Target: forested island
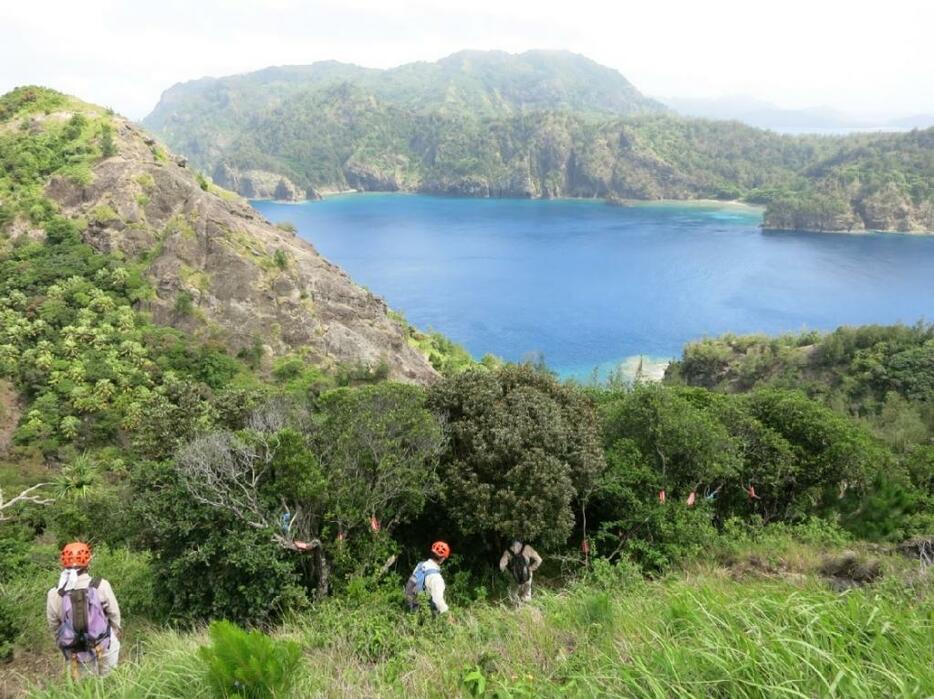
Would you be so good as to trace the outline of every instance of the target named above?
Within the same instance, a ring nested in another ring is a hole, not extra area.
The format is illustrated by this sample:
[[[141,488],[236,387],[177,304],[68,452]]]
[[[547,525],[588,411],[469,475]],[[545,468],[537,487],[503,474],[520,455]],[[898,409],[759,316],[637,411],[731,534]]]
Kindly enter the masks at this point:
[[[312,199],[330,191],[406,191],[484,197],[585,197],[620,202],[651,199],[737,199],[765,206],[764,228],[824,231],[934,232],[934,128],[895,134],[857,134],[844,137],[782,135],[732,122],[683,118],[638,92],[623,76],[584,57],[566,52],[532,51],[517,55],[494,52],[461,52],[435,63],[419,62],[384,71],[331,62],[273,68],[226,78],[207,78],[170,87],[143,124],[213,177],[218,184],[251,198]]]

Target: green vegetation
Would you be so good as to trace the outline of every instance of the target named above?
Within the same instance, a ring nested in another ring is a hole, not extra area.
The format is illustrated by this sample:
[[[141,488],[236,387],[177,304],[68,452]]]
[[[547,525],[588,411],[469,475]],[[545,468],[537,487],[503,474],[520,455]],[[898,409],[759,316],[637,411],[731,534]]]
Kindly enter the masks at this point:
[[[90,179],[90,164],[101,156],[99,137],[108,117],[97,114],[94,109],[53,91],[35,87],[16,88],[0,98],[0,118],[6,127],[0,139],[0,229],[5,228],[18,216],[32,226],[40,227],[50,222],[55,213],[54,206],[42,195],[42,189],[50,176],[54,174],[84,183]]]
[[[102,157],[107,158],[116,155],[117,151],[113,138],[113,128],[108,124],[103,124],[101,131],[101,151]]]
[[[668,686],[695,697],[712,681],[737,696],[771,696],[779,685],[807,695],[832,687],[849,697],[898,692],[921,698],[929,688],[930,587],[911,561],[895,556],[873,563],[854,536],[894,542],[932,531],[930,470],[912,472],[904,460],[859,423],[792,389],[765,388],[742,394],[660,385],[585,389],[561,384],[539,368],[466,369],[427,389],[390,383],[309,393],[218,391],[208,404],[177,388],[147,411],[147,421],[130,431],[127,451],[101,447],[90,462],[77,459],[62,473],[63,495],[46,508],[24,507],[22,521],[3,528],[5,584],[16,590],[43,589],[54,573],[54,547],[43,542],[89,537],[105,555],[98,571],[116,578],[159,580],[159,594],[133,597],[145,652],[100,686],[101,696],[120,695],[130,684],[169,694],[187,672],[193,696],[207,696],[242,667],[256,687],[275,684],[293,651],[274,651],[271,642],[227,628],[230,659],[254,644],[277,660],[261,667],[245,661],[205,664],[200,635],[182,636],[142,625],[227,618],[245,624],[279,624],[276,636],[306,650],[288,696],[304,696],[339,684],[368,695],[522,692],[536,695],[653,694]],[[401,614],[401,580],[430,539],[442,534],[456,553],[446,567],[456,626],[430,624]],[[516,534],[535,538],[551,562],[539,583],[556,588],[529,608],[513,612],[501,605],[506,581],[490,573],[499,548]],[[856,548],[863,561],[845,570],[870,570],[875,587],[839,596],[819,581],[828,573],[827,554],[843,545]],[[42,647],[41,614],[13,609],[14,655]],[[284,388],[308,371],[300,356],[278,362],[274,375]],[[899,493],[903,507],[890,508],[879,479]],[[296,540],[312,546],[306,555],[294,551]],[[103,468],[105,456],[129,465]],[[71,696],[59,686],[47,696]],[[399,559],[395,574],[384,566]]]
[[[772,697],[776,696],[927,697],[934,686],[930,592],[899,583],[835,593],[811,576],[789,571],[786,576],[750,571],[737,581],[723,575],[725,571],[709,564],[660,580],[644,580],[629,566],[595,565],[592,571],[560,591],[542,591],[531,604],[515,609],[499,603],[477,602],[454,612],[454,624],[402,615],[388,594],[322,603],[312,613],[291,619],[273,633],[278,642],[300,644],[305,652],[291,678],[292,689],[277,696],[572,697],[613,696],[640,697],[686,696]],[[35,693],[38,697],[217,696],[201,654],[208,639],[201,633],[183,635],[167,630],[151,633],[140,660],[131,661],[104,681],[92,680],[81,689],[62,686]],[[782,539],[807,554],[821,548]],[[270,667],[279,668],[289,656],[283,652]],[[707,560],[726,554],[712,550]]]
[[[208,669],[208,683],[217,696],[238,696],[250,699],[263,699],[282,696],[294,682],[301,655],[301,648],[295,642],[275,642],[258,630],[248,633],[227,622],[214,622],[208,631],[214,645],[201,648],[199,653]]]
[[[37,696],[300,696],[319,694],[439,696],[695,695],[762,696],[928,696],[932,687],[930,578],[897,552],[904,541],[934,532],[934,471],[930,445],[931,329],[927,326],[842,330],[826,337],[709,341],[690,348],[665,385],[588,387],[562,384],[543,367],[471,361],[463,350],[437,336],[407,331],[408,342],[425,347],[444,377],[428,387],[387,382],[388,366],[345,365],[329,376],[313,365],[311,351],[273,360],[270,376],[257,371],[264,353],[261,337],[238,359],[220,347],[153,324],[135,306],[151,293],[134,262],[96,252],[82,241],[82,221],[66,219],[42,193],[49,177],[85,177],[104,154],[98,143],[108,115],[76,118],[66,98],[30,87],[0,99],[0,113],[15,115],[0,135],[4,217],[0,249],[0,376],[22,399],[11,446],[0,444],[0,586],[0,655],[11,656],[9,676],[38,683]],[[57,547],[77,537],[95,546],[94,573],[112,579],[126,616],[125,665],[108,679],[71,687],[56,678],[58,663],[42,614],[44,593],[57,579]],[[455,553],[445,566],[454,624],[401,613],[401,582],[433,538],[449,540]],[[516,536],[531,538],[549,560],[535,584],[551,589],[520,610],[506,608],[507,581],[493,567],[503,545]],[[193,295],[179,295],[175,313],[196,313]],[[222,618],[253,630],[215,624],[207,641],[202,626]],[[39,483],[37,501],[9,497]],[[799,354],[822,357],[819,364],[791,361]],[[36,133],[26,139],[17,124],[29,123]],[[842,596],[825,582],[854,588]],[[844,544],[855,552],[827,557]],[[182,273],[194,290],[198,275]]]
[[[284,270],[288,267],[289,261],[287,254],[283,249],[277,249],[274,254],[273,259],[275,266],[281,270]]]
[[[859,230],[934,231],[934,128],[910,133],[851,137],[845,141],[846,146],[833,156],[811,164],[802,179],[788,191],[770,194],[765,219],[765,227],[813,230]]]
[[[685,349],[682,360],[669,366],[668,380],[733,393],[767,386],[798,389],[827,405],[866,422],[877,434],[899,450],[927,443],[934,435],[934,325],[923,323],[913,325],[844,327],[825,335],[814,332],[776,337],[754,336],[738,337],[732,335],[690,343]]]
[[[438,384],[431,392],[429,404],[451,431],[446,458],[442,461],[440,496],[446,512],[462,534],[488,540],[488,554],[493,555],[501,542],[517,538],[555,544],[567,541],[575,522],[575,512],[586,506],[585,494],[591,492],[605,465],[599,437],[599,426],[593,405],[579,391],[558,384],[551,375],[528,368],[505,367],[497,371],[466,371]],[[474,541],[471,549],[476,550],[480,545]]]
[[[765,227],[813,230],[867,230],[934,231],[934,129],[901,134],[861,134],[845,137],[785,136],[735,123],[679,118],[639,94],[622,76],[577,55],[535,51],[517,56],[466,51],[433,64],[417,63],[385,72],[332,63],[269,69],[255,73],[183,84],[170,89],[144,123],[215,176],[236,188],[236,172],[262,171],[286,177],[301,189],[318,188],[447,193],[471,196],[576,197],[619,199],[697,198],[738,199],[766,206]]]

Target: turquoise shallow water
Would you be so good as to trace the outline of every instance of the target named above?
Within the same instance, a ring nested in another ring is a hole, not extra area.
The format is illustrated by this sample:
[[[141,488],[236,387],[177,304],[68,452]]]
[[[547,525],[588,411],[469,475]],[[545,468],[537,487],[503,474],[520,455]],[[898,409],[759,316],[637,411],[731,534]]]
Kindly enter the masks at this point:
[[[490,352],[514,361],[540,352],[549,366],[566,376],[587,377],[596,366],[607,368],[634,354],[661,359],[677,357],[686,341],[714,334],[832,329],[840,324],[911,322],[934,316],[934,236],[820,234],[760,231],[760,211],[742,207],[672,203],[619,208],[592,201],[477,200],[389,194],[345,195],[301,204],[251,202],[273,222],[292,221],[303,237],[420,327],[439,329],[478,356]]]

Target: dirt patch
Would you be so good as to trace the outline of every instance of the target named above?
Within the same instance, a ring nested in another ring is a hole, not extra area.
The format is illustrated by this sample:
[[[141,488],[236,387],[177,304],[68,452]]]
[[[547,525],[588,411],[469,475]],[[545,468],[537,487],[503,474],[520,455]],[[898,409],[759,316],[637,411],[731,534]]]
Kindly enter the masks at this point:
[[[9,382],[0,379],[0,457],[6,455],[11,444],[13,435],[19,423],[21,415],[21,404],[17,393]]]
[[[839,555],[825,558],[821,563],[820,572],[828,581],[833,589],[843,590],[871,583],[882,577],[883,573],[881,563],[879,559],[860,556],[857,552],[846,550]]]
[[[725,569],[730,578],[735,581],[756,580],[782,580],[794,584],[799,584],[807,577],[787,561],[779,558],[774,560],[756,554],[752,554],[736,560],[729,561]]]
[[[42,688],[49,688],[56,683],[61,683],[65,675],[60,653],[53,654],[46,652],[33,653],[25,652],[18,652],[16,657],[11,661],[0,664],[0,699],[19,699],[29,696],[34,690]]]

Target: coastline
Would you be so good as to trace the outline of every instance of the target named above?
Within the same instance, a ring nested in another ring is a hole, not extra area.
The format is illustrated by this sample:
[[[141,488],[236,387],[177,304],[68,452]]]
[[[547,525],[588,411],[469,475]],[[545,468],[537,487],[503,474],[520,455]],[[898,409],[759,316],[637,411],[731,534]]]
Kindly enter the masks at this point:
[[[887,236],[898,235],[902,236],[923,237],[934,236],[934,231],[910,231],[888,230],[865,229],[847,230],[826,230],[772,227],[760,224],[760,229],[765,233],[805,233],[811,235],[831,235],[864,236],[883,235]]]
[[[591,385],[595,382],[599,384],[612,380],[634,381],[638,380],[651,383],[660,382],[664,378],[665,372],[670,363],[677,360],[680,355],[670,357],[650,354],[642,354],[630,355],[598,363],[591,366],[561,367],[554,369],[561,380],[574,382],[584,385]]]
[[[603,197],[554,197],[550,198],[504,197],[476,197],[451,195],[414,191],[385,191],[350,189],[329,189],[317,190],[320,195],[318,199],[285,200],[267,199],[248,199],[248,201],[271,201],[279,204],[300,205],[337,197],[350,196],[385,195],[444,197],[463,199],[513,199],[527,201],[564,201],[581,202],[605,205],[621,208],[643,208],[662,207],[675,205],[685,207],[728,209],[763,215],[767,207],[763,205],[744,202],[738,199],[724,200],[706,198],[686,199],[615,199]],[[934,231],[909,231],[862,229],[858,230],[826,230],[779,228],[767,226],[760,222],[759,227],[762,232],[786,233],[862,235],[886,235],[933,236]]]
[[[270,201],[281,204],[305,204],[341,196],[387,195],[441,197],[447,197],[461,199],[512,199],[526,201],[561,201],[584,202],[605,205],[616,205],[607,197],[576,197],[572,196],[550,197],[477,197],[416,191],[405,191],[359,190],[350,188],[348,189],[328,189],[316,190],[321,196],[317,199],[279,200],[271,198],[247,198],[253,201]],[[703,198],[704,199],[656,199],[644,200],[632,199],[618,200],[620,208],[661,206],[676,204],[688,206],[730,208],[764,211],[765,206],[743,202],[739,200],[723,200]]]
[[[646,200],[620,200],[624,202],[623,209],[625,206],[644,207],[650,207],[654,205],[665,205],[678,204],[687,206],[727,208],[732,208],[764,212],[766,208],[764,205],[752,204],[737,199],[729,200],[723,200],[704,198],[698,199],[668,199]]]

